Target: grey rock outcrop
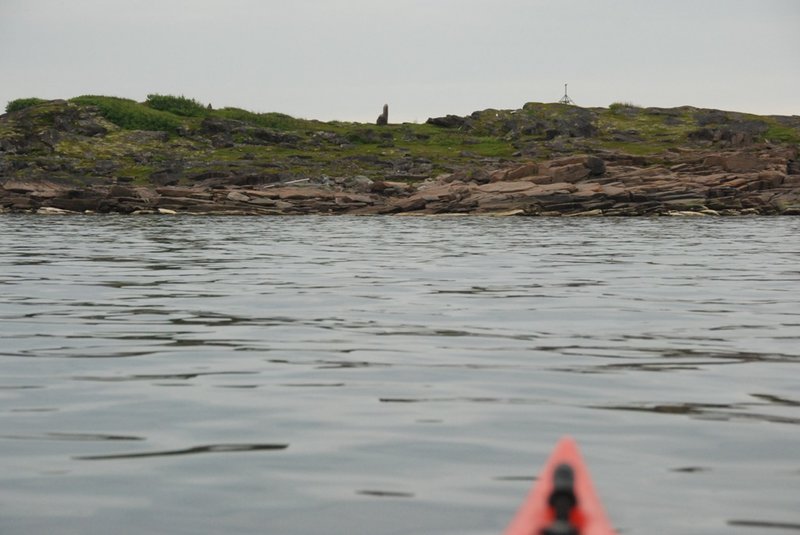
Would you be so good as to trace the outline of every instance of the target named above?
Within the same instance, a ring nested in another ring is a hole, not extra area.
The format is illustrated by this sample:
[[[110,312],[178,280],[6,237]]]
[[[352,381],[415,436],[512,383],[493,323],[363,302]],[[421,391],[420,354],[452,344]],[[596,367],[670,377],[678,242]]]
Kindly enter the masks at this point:
[[[379,115],[376,121],[376,125],[381,126],[387,125],[388,123],[388,104],[383,105],[383,110],[381,115]]]

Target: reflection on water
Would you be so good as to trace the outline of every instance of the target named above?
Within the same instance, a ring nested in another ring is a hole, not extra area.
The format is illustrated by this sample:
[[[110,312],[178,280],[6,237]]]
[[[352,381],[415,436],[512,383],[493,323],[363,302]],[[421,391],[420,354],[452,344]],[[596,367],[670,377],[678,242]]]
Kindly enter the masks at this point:
[[[744,407],[761,405],[759,404],[732,404],[728,405],[722,404],[681,403],[671,405],[667,404],[649,405],[645,404],[622,406],[599,406],[594,408],[600,408],[614,410],[641,411],[657,413],[690,415],[697,418],[721,420],[742,419],[752,419],[767,422],[789,424],[800,424],[800,418],[748,412],[742,411]]]
[[[785,530],[800,530],[800,523],[776,522],[752,520],[730,520],[727,525],[733,526],[759,528],[775,528]]]
[[[360,495],[379,497],[404,498],[413,498],[415,494],[411,493],[393,491],[371,490],[361,490],[356,493]]]
[[[125,453],[106,455],[78,456],[73,458],[77,460],[106,460],[129,459],[186,455],[190,455],[204,453],[220,453],[243,452],[266,451],[284,450],[288,448],[288,444],[216,444],[210,445],[198,446],[175,450],[155,451],[131,453]]]
[[[45,217],[2,216],[0,228],[0,533],[102,533],[112,524],[116,533],[346,533],[350,534],[499,533],[506,524],[556,439],[566,433],[578,437],[614,523],[626,533],[681,533],[760,533],[766,528],[797,530],[800,523],[800,425],[797,377],[800,361],[800,220],[793,218],[584,220],[465,218],[287,218]]]
[[[141,437],[115,435],[96,434],[82,433],[66,433],[50,432],[37,435],[0,435],[0,439],[40,440],[80,441],[135,441],[146,440]]]

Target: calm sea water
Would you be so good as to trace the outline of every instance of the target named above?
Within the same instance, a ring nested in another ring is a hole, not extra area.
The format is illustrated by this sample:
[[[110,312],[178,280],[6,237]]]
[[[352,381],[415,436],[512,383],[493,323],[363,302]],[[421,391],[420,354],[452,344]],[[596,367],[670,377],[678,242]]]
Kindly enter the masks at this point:
[[[651,219],[327,218],[36,217],[0,216],[0,534],[100,534],[494,534],[502,532],[556,439],[568,433],[578,439],[613,522],[625,534],[783,533],[800,531],[800,218]]]

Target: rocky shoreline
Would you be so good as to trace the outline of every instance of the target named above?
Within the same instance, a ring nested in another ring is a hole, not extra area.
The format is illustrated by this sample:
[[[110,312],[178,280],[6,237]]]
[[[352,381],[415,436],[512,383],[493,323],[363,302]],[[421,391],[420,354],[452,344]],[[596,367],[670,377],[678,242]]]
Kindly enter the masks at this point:
[[[527,103],[518,110],[483,110],[464,117],[450,116],[429,119],[426,123],[389,124],[386,117],[379,125],[306,120],[275,113],[258,114],[235,108],[214,109],[184,97],[150,95],[145,103],[113,97],[84,96],[67,101],[30,99],[10,103],[0,121],[0,213],[79,214],[83,213],[273,215],[334,214],[476,214],[541,216],[760,215],[800,215],[800,117],[762,116],[687,107],[664,109],[615,104],[607,108],[582,108],[560,104]]]
[[[303,179],[287,183],[240,186],[208,181],[186,186],[139,186],[121,181],[77,187],[51,180],[5,180],[0,187],[0,212],[13,213],[64,214],[109,213],[138,214],[275,215],[332,214],[372,215],[383,214],[411,215],[450,214],[545,216],[644,216],[667,215],[698,216],[759,215],[800,215],[800,167],[796,148],[762,146],[730,151],[671,150],[654,163],[645,158],[617,153],[569,156],[538,162],[533,161],[494,168],[466,168],[413,184],[404,181],[371,179],[364,176],[340,178]]]

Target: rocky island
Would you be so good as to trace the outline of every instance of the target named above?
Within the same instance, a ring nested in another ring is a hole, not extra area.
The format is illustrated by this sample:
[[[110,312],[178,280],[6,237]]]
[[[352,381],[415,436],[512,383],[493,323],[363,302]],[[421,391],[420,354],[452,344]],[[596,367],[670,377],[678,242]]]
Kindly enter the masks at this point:
[[[215,109],[184,97],[150,95],[145,102],[103,96],[85,96],[67,100],[22,99],[11,102],[0,119],[0,212],[70,213],[291,215],[296,214],[468,214],[548,216],[735,215],[800,215],[800,117],[755,115],[690,107],[645,108],[619,103],[606,108],[584,108],[563,104],[528,103],[516,110],[483,110],[464,117],[450,115],[429,119],[423,124],[369,124],[304,120],[277,113],[254,113],[236,108]]]

